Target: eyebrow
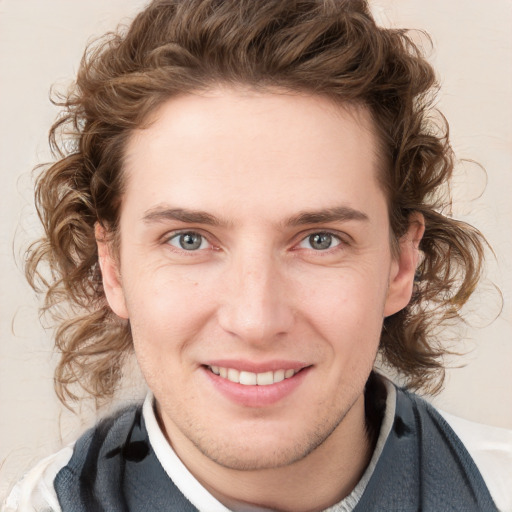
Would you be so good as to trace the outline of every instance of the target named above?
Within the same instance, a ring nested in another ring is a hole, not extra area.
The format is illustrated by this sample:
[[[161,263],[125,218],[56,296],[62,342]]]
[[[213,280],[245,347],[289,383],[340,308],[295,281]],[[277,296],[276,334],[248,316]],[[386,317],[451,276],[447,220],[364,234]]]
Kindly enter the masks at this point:
[[[366,222],[370,220],[367,214],[354,208],[343,206],[335,207],[313,211],[304,211],[292,217],[285,222],[285,225],[292,226],[301,226],[309,224],[316,224],[345,221],[359,221]]]
[[[229,221],[221,219],[204,211],[193,210],[180,208],[171,208],[163,206],[158,206],[145,212],[142,219],[146,223],[173,221],[177,221],[185,223],[210,225],[213,226],[226,226],[231,224]]]
[[[177,221],[192,224],[200,224],[221,227],[232,226],[232,222],[215,216],[203,211],[180,208],[172,208],[164,206],[159,206],[146,211],[143,217],[143,221],[147,223],[171,221]],[[318,224],[334,222],[358,221],[367,222],[369,219],[368,215],[363,212],[353,208],[345,206],[336,207],[310,211],[304,211],[297,214],[284,221],[282,225],[286,227],[294,227],[312,224]]]

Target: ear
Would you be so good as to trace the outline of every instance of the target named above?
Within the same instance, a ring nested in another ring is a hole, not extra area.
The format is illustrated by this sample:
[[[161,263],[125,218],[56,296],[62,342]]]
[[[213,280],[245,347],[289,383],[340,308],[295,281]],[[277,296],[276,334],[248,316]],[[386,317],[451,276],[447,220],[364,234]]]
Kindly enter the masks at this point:
[[[129,317],[124,295],[120,274],[118,260],[112,253],[111,242],[108,241],[105,228],[97,222],[95,225],[95,236],[98,249],[98,254],[102,277],[103,286],[108,303],[115,314],[124,319],[128,319]]]
[[[390,279],[386,301],[384,309],[384,316],[386,317],[396,313],[408,305],[412,295],[415,273],[418,265],[420,256],[419,245],[425,230],[424,218],[422,214],[415,212],[409,216],[409,226],[407,231],[401,238],[399,242],[399,253],[394,259],[391,265]]]

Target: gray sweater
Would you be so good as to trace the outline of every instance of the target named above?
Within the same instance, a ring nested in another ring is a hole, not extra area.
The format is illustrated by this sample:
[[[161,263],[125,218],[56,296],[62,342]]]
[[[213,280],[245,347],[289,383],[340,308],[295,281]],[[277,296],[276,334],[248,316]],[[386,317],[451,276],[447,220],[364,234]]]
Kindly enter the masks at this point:
[[[478,469],[463,444],[439,413],[421,398],[402,389],[397,389],[396,408],[394,423],[375,468],[355,511],[360,512],[381,511],[392,512],[497,511],[496,507]],[[57,475],[54,484],[63,512],[136,511],[168,511],[191,512],[197,510],[185,497],[164,471],[151,446],[140,407],[131,407],[103,421],[82,436],[76,444],[70,461]]]

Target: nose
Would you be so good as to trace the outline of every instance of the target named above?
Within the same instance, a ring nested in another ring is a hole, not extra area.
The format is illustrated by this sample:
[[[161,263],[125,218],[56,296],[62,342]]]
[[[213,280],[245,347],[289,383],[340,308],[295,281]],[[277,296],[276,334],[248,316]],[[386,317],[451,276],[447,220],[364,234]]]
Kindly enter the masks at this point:
[[[240,254],[232,260],[224,276],[222,287],[224,291],[222,304],[218,311],[219,324],[225,331],[247,343],[262,347],[275,341],[290,332],[294,318],[291,295],[286,284],[286,280],[278,262],[271,255],[252,252],[246,255]]]

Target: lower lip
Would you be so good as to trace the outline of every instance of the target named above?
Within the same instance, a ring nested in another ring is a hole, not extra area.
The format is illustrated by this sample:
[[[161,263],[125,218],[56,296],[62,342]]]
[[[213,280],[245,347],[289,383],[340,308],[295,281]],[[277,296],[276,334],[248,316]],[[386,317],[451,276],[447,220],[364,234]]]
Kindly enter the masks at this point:
[[[217,390],[231,401],[242,406],[255,408],[269,406],[274,404],[282,400],[293,393],[296,388],[301,384],[311,367],[304,368],[293,376],[282,381],[274,384],[264,386],[250,385],[245,385],[232,382],[213,373],[209,368],[203,367],[203,371],[213,384]]]

